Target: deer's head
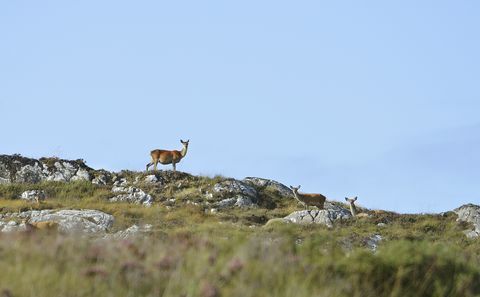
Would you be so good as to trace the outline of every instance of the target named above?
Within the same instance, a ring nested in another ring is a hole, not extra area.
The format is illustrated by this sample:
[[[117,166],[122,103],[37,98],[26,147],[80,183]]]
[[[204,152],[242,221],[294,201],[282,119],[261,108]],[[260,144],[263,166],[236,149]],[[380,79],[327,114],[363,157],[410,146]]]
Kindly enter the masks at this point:
[[[290,186],[290,188],[294,194],[297,194],[299,189],[300,189],[301,185],[297,185],[299,186],[297,187]]]
[[[352,198],[345,197],[345,201],[346,201],[350,204],[354,204],[358,197],[356,196]]]
[[[185,141],[181,140],[180,141],[185,148],[188,148],[189,142],[189,140]]]

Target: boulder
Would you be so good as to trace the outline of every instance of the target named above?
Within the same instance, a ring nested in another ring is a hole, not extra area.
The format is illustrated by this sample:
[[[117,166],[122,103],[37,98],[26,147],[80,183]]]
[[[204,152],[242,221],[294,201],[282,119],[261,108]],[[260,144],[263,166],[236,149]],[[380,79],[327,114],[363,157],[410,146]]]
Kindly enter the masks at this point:
[[[472,204],[467,204],[453,210],[458,216],[457,221],[462,221],[467,222],[473,224],[474,228],[473,230],[468,230],[464,232],[468,238],[476,238],[480,236],[480,206]]]
[[[16,214],[10,214],[9,219],[25,220],[31,223],[38,222],[56,222],[58,225],[58,231],[65,233],[75,233],[75,232],[91,234],[98,233],[104,233],[113,226],[114,220],[113,216],[97,210],[39,210],[41,211],[34,210],[32,211],[27,211]],[[12,221],[7,224],[11,224],[11,227],[6,230],[4,225],[2,232],[11,231],[13,225],[16,224],[18,230],[24,229],[26,224],[18,224]]]
[[[332,228],[335,221],[349,219],[352,217],[350,211],[337,205],[333,204],[329,202],[325,202],[325,209],[319,210],[318,209],[310,210],[295,211],[286,217],[284,219],[297,224],[320,224],[325,225]]]
[[[277,191],[280,195],[285,197],[289,197],[293,196],[291,189],[285,185],[278,182],[274,180],[267,179],[255,177],[246,177],[243,181],[244,183],[258,187],[263,188],[271,188]]]
[[[148,224],[140,226],[136,225],[132,225],[132,226],[124,230],[119,231],[115,233],[105,235],[104,239],[127,239],[146,234],[150,233],[152,230],[152,225]]]
[[[256,206],[258,199],[258,194],[255,188],[240,181],[231,179],[223,181],[214,185],[213,190],[215,194],[224,199],[217,203],[217,208],[235,207],[249,207]]]
[[[253,202],[251,197],[246,196],[238,195],[235,197],[224,199],[215,204],[215,206],[219,209],[229,208],[231,207],[248,208],[257,207],[257,205]]]
[[[30,190],[22,193],[20,197],[22,199],[30,201],[36,201],[45,200],[46,198],[45,192],[41,190]]]
[[[109,199],[109,201],[114,202],[125,202],[138,204],[142,204],[149,207],[153,204],[153,199],[151,195],[147,194],[142,190],[138,188],[130,186],[131,187],[119,186],[115,186],[111,189],[113,193],[118,193],[120,194]]]
[[[55,158],[42,158],[38,160],[17,155],[0,155],[0,183],[37,183],[43,181],[60,181],[91,180],[91,173],[93,169],[85,165],[84,160],[78,160],[74,161]]]

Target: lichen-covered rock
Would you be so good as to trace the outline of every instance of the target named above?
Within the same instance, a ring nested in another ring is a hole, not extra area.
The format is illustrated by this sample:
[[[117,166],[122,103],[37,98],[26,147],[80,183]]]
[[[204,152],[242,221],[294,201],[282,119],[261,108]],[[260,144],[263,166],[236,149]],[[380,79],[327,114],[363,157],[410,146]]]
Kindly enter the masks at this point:
[[[224,199],[215,204],[215,205],[218,209],[231,208],[229,207],[248,208],[257,207],[257,205],[253,202],[251,198],[247,196],[238,195],[235,197]]]
[[[41,210],[39,211],[35,210],[33,211],[29,211],[18,213],[9,214],[9,219],[14,219],[22,221],[24,220],[30,223],[43,222],[56,222],[58,225],[58,231],[65,233],[75,233],[75,232],[92,234],[95,233],[105,233],[113,224],[114,220],[113,216],[97,210]],[[26,226],[23,224],[16,224],[13,220],[8,231],[12,230],[15,223],[18,231],[22,231],[21,228]],[[5,232],[5,225],[1,232]]]
[[[38,201],[36,202],[47,199],[46,198],[45,192],[41,190],[30,190],[22,193],[20,197],[22,199],[30,201]]]
[[[216,184],[213,187],[213,191],[216,196],[223,198],[222,201],[218,202],[217,205],[218,208],[235,207],[255,207],[258,200],[258,194],[255,188],[240,181],[231,179],[232,180],[226,180]]]
[[[296,211],[292,213],[286,217],[284,219],[297,224],[320,224],[332,227],[335,221],[348,219],[352,217],[350,211],[332,203],[326,202],[325,205],[325,209],[319,210],[310,210]]]
[[[145,183],[154,184],[160,181],[159,180],[155,175],[149,175],[145,177],[144,180]]]
[[[240,181],[236,180],[225,180],[225,181],[215,184],[213,188],[213,192],[220,193],[228,195],[229,194],[239,194],[244,196],[248,196],[256,199],[258,194],[256,190],[252,187]]]
[[[269,187],[277,191],[281,196],[288,197],[293,196],[291,189],[283,184],[280,183],[274,180],[267,179],[255,177],[246,177],[243,181],[244,183],[258,187],[265,187],[265,188]]]
[[[115,193],[121,193],[116,196],[109,199],[109,201],[114,202],[125,202],[138,204],[142,204],[145,206],[150,206],[153,204],[153,200],[152,196],[146,193],[142,190],[136,187],[114,186],[111,191]]]
[[[465,231],[466,236],[469,238],[475,238],[480,236],[480,206],[472,204],[467,204],[453,210],[458,216],[458,221],[462,221],[470,223],[472,223],[474,227],[474,230],[469,230]]]
[[[1,222],[0,225],[0,232],[8,233],[12,232],[25,231],[26,229],[26,225],[23,223],[21,224],[14,221],[10,221],[6,222]]]
[[[85,165],[82,159],[74,161],[55,158],[42,158],[38,160],[30,158],[23,157],[19,155],[0,155],[0,183],[37,183],[43,181],[60,181],[91,180],[91,173],[93,169]]]
[[[379,234],[375,234],[365,239],[365,243],[366,247],[374,252],[376,252],[377,249],[379,244],[383,239],[383,237]]]
[[[141,235],[143,235],[147,234],[151,232],[153,226],[149,224],[147,224],[140,226],[136,225],[132,225],[132,226],[124,230],[119,231],[115,233],[105,235],[104,239],[127,239]]]

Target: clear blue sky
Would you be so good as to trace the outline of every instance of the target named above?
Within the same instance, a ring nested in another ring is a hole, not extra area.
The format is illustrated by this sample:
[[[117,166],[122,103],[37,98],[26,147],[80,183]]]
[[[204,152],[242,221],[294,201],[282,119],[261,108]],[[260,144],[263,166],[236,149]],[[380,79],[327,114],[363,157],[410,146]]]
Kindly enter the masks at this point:
[[[432,212],[448,210],[467,202],[480,203],[480,1],[136,1],[117,1],[1,1],[0,6],[0,122],[2,133],[0,153],[18,153],[32,157],[55,155],[64,158],[83,158],[94,168],[143,170],[153,148],[181,149],[180,138],[190,139],[190,152],[177,168],[195,174],[221,174],[238,178],[257,176],[275,179],[287,184],[301,184],[306,192],[321,192],[331,199],[342,200],[344,196],[357,195],[363,206],[406,212]]]

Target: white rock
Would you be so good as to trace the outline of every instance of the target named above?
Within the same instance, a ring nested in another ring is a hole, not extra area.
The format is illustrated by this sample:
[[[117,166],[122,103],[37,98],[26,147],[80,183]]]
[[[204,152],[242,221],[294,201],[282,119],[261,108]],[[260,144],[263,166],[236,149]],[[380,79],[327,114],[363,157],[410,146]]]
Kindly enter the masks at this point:
[[[153,199],[151,195],[147,194],[143,190],[134,187],[130,187],[126,188],[121,186],[114,186],[111,191],[115,193],[121,193],[116,196],[109,199],[109,201],[114,202],[125,202],[138,204],[142,204],[148,207],[153,204]]]
[[[475,238],[479,236],[480,234],[480,206],[472,204],[467,204],[453,210],[458,216],[457,222],[458,221],[462,221],[470,223],[472,223],[474,227],[474,230],[468,231],[465,233],[468,238]]]
[[[154,175],[149,175],[147,176],[146,176],[144,180],[146,184],[147,183],[152,183],[150,184],[156,183],[158,182],[158,178]]]

